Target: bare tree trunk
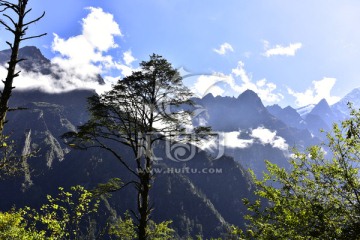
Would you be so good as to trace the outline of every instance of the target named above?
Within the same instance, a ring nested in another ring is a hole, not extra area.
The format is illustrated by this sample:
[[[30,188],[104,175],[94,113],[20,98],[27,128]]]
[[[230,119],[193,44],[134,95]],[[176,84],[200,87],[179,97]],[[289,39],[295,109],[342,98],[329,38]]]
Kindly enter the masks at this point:
[[[149,208],[149,193],[150,187],[149,174],[145,173],[145,174],[146,175],[142,176],[141,185],[141,189],[139,193],[139,201],[140,201],[138,210],[140,215],[138,231],[139,231],[139,240],[145,240],[147,239],[147,235],[146,231],[149,218],[150,209]]]
[[[140,217],[139,215],[138,236],[139,240],[147,240],[148,237],[146,231],[148,224],[149,217],[152,209],[149,205],[149,194],[151,186],[152,176],[150,171],[151,162],[151,158],[147,157],[146,158],[146,166],[145,171],[144,171],[139,174],[140,184],[138,194],[138,210]]]
[[[1,93],[0,102],[0,135],[3,131],[6,120],[6,116],[9,109],[8,105],[13,89],[14,89],[13,84],[14,78],[18,77],[20,72],[16,72],[16,64],[26,59],[18,59],[18,54],[21,42],[28,39],[37,38],[47,34],[42,34],[37,36],[25,37],[26,31],[29,25],[38,21],[46,14],[44,13],[38,18],[29,22],[25,23],[24,20],[26,16],[32,9],[27,10],[27,6],[28,0],[19,0],[17,4],[14,4],[7,1],[0,1],[0,7],[3,7],[4,9],[0,11],[3,12],[9,9],[14,11],[18,18],[16,22],[8,15],[4,13],[3,15],[10,20],[13,26],[9,26],[4,20],[0,20],[0,24],[4,26],[6,30],[11,32],[14,36],[13,43],[6,42],[10,47],[11,51],[11,55],[8,68],[7,69],[7,76],[5,81],[3,81],[4,85],[4,89]]]
[[[20,32],[16,32],[13,45],[11,57],[9,62],[9,66],[7,69],[8,71],[6,79],[4,82],[4,88],[1,95],[0,102],[0,133],[2,133],[6,119],[6,115],[9,108],[8,105],[9,100],[11,96],[13,87],[13,81],[16,76],[18,76],[18,73],[15,74],[16,64],[17,66],[18,60],[18,53],[20,44],[21,32],[21,27],[17,27]],[[19,18],[19,26],[23,25],[22,24],[22,19]]]

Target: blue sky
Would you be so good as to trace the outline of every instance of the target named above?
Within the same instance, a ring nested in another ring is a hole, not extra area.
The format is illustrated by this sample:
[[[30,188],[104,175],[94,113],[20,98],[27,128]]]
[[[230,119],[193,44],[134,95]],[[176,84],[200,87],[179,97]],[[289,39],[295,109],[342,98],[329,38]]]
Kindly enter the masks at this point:
[[[76,69],[90,73],[100,73],[110,83],[136,69],[140,60],[146,60],[150,54],[157,53],[164,56],[176,67],[193,75],[185,79],[186,84],[200,96],[210,92],[214,94],[236,96],[248,88],[257,92],[266,104],[274,104],[298,106],[315,103],[325,97],[331,104],[354,88],[359,87],[360,71],[360,27],[360,1],[354,0],[305,0],[301,1],[289,0],[226,0],[222,1],[156,0],[75,0],[52,1],[46,0],[29,0],[34,16],[46,10],[46,17],[29,30],[29,34],[49,33],[46,37],[27,42],[26,45],[36,45],[50,59],[66,69],[76,65]],[[93,86],[91,82],[78,83],[89,77],[79,72],[75,86]],[[1,49],[6,48],[4,40],[9,38],[1,28],[0,45]],[[53,83],[47,88],[56,87]]]

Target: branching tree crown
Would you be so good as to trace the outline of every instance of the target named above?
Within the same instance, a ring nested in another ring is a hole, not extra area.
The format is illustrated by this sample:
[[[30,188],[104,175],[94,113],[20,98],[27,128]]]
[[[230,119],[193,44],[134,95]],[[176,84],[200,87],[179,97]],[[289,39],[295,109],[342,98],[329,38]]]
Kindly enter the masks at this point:
[[[130,172],[136,177],[135,186],[138,192],[136,217],[138,221],[138,238],[142,240],[147,239],[146,229],[152,209],[149,204],[149,193],[154,176],[152,172],[155,157],[153,152],[156,141],[169,137],[175,134],[183,141],[187,141],[186,126],[191,123],[191,118],[192,94],[188,88],[183,85],[182,78],[177,70],[173,68],[167,60],[158,55],[152,54],[149,61],[144,61],[140,64],[141,70],[123,79],[118,81],[111,91],[99,96],[94,96],[89,99],[89,106],[91,117],[87,123],[80,127],[78,132],[67,133],[63,136],[69,140],[70,145],[81,148],[102,148],[112,153],[126,168]],[[116,146],[120,144],[130,147],[133,154],[133,159],[124,159]],[[200,129],[207,130],[205,127]]]

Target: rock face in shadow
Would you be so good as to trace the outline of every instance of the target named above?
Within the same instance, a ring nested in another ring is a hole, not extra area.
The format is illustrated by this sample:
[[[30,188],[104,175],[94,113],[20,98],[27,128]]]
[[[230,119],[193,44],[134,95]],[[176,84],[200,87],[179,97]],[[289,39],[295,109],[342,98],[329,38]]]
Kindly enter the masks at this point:
[[[35,91],[14,93],[12,104],[27,109],[10,112],[6,130],[16,142],[19,151],[27,152],[36,151],[35,156],[27,158],[28,170],[25,176],[0,182],[1,199],[0,204],[0,210],[7,210],[15,205],[19,207],[27,205],[35,207],[41,205],[47,194],[55,194],[59,186],[67,188],[74,185],[79,184],[91,189],[99,183],[103,183],[114,177],[120,177],[125,183],[134,179],[124,167],[107,152],[96,149],[84,151],[70,149],[61,139],[61,135],[66,132],[75,130],[77,126],[85,122],[88,118],[86,98],[95,93],[86,89],[60,94],[51,94]],[[155,207],[153,219],[157,221],[173,220],[173,226],[182,237],[193,236],[200,234],[205,237],[218,236],[225,232],[230,223],[243,226],[244,222],[243,216],[246,211],[241,201],[244,197],[253,198],[253,186],[243,167],[231,158],[225,156],[216,160],[211,160],[206,152],[197,149],[194,158],[186,162],[174,162],[167,159],[165,145],[160,143],[156,153],[164,158],[155,167],[161,172],[157,174],[151,194],[151,201]],[[129,186],[114,194],[110,201],[111,206],[120,214],[130,209],[136,210],[136,193],[133,186]],[[119,147],[124,159],[133,159],[131,152],[126,147]]]
[[[290,107],[283,109],[279,106],[274,106],[266,108],[256,93],[248,89],[237,97],[223,97],[219,96],[215,97],[211,94],[206,95],[203,99],[195,98],[194,100],[199,113],[194,124],[205,123],[212,127],[213,131],[225,133],[238,133],[238,138],[226,141],[248,140],[253,142],[245,146],[228,143],[225,142],[225,154],[232,157],[237,161],[245,168],[249,168],[253,170],[258,177],[266,170],[265,159],[288,169],[289,165],[288,160],[289,156],[289,152],[277,144],[281,141],[290,148],[295,147],[301,150],[312,144],[319,143],[319,139],[313,137],[299,114],[294,109]],[[254,136],[253,130],[257,130],[261,132],[261,136]]]
[[[50,75],[51,73],[51,64],[50,60],[44,57],[39,49],[33,46],[27,46],[20,49],[19,48],[19,52],[18,59],[26,59],[26,61],[21,61],[19,64],[20,67],[25,70],[43,74],[46,75]],[[2,65],[6,64],[9,60],[10,59],[11,51],[9,48],[8,50],[6,50],[0,51],[0,64]]]
[[[290,107],[271,106],[266,108],[255,92],[248,90],[237,97],[215,97],[210,94],[201,99],[194,99],[197,114],[193,124],[198,125],[204,124],[212,126],[214,131],[225,133],[237,132],[237,138],[232,140],[252,140],[247,146],[225,144],[224,155],[215,160],[206,152],[195,147],[196,154],[189,161],[179,162],[170,160],[165,143],[157,144],[156,155],[164,159],[156,164],[157,174],[151,193],[151,202],[154,206],[153,219],[157,221],[173,220],[173,226],[182,238],[199,234],[207,238],[221,236],[231,223],[243,227],[246,210],[240,199],[247,198],[254,199],[254,187],[247,173],[247,168],[251,168],[259,177],[265,169],[264,160],[269,160],[287,169],[289,152],[279,147],[279,143],[285,143],[290,147],[296,147],[301,150],[310,145],[319,143],[321,136],[316,134],[319,128],[328,129],[331,122],[343,118],[345,99],[353,99],[360,95],[356,91],[340,102],[330,107],[326,101],[321,101],[306,114],[302,116],[294,109]],[[0,210],[7,210],[14,206],[40,206],[45,200],[47,194],[55,194],[59,185],[66,188],[79,184],[91,189],[99,183],[103,183],[114,177],[120,178],[126,183],[135,179],[110,153],[96,149],[84,151],[70,149],[61,139],[61,135],[69,131],[73,131],[88,120],[87,99],[96,92],[88,90],[79,90],[56,94],[52,94],[35,91],[15,91],[10,102],[12,107],[21,107],[25,110],[10,112],[6,132],[16,141],[18,153],[36,153],[24,159],[25,174],[20,177],[0,182]],[[20,67],[25,70],[58,78],[60,70],[41,54],[40,50],[34,47],[25,47],[20,50],[20,57],[29,59],[20,63]],[[129,186],[115,193],[109,201],[112,208],[120,215],[129,209],[136,210],[136,193],[133,186]],[[112,146],[122,153],[123,158],[132,161],[133,157],[130,151],[125,147]],[[0,64],[6,64],[10,51],[0,51]],[[254,130],[259,130],[263,134],[255,136]],[[99,83],[103,83],[102,77],[98,75]],[[104,209],[104,217],[108,214]]]

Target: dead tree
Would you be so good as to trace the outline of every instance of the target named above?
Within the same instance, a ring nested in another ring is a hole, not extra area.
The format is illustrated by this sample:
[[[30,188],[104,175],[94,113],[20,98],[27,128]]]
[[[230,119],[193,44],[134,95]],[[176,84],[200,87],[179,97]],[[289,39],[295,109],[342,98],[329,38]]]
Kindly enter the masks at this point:
[[[0,24],[4,26],[6,30],[13,34],[13,44],[6,40],[6,43],[10,46],[11,54],[7,69],[7,74],[6,79],[2,81],[4,83],[4,87],[0,94],[0,134],[2,134],[6,120],[6,116],[9,109],[8,103],[12,93],[12,91],[15,87],[13,85],[14,78],[19,76],[20,71],[16,72],[16,65],[20,62],[26,59],[18,59],[18,54],[21,42],[30,39],[38,38],[46,35],[46,33],[38,35],[26,37],[26,32],[28,29],[29,25],[37,22],[45,16],[45,12],[39,17],[35,19],[27,21],[25,19],[26,17],[32,9],[27,9],[28,0],[18,0],[17,3],[12,3],[8,1],[0,0],[0,12],[2,12],[4,17],[7,21],[0,19]],[[12,11],[15,17],[13,17],[5,12]]]

